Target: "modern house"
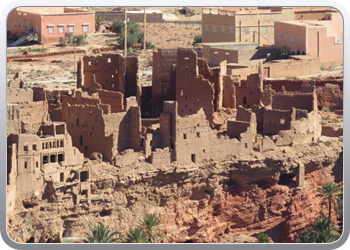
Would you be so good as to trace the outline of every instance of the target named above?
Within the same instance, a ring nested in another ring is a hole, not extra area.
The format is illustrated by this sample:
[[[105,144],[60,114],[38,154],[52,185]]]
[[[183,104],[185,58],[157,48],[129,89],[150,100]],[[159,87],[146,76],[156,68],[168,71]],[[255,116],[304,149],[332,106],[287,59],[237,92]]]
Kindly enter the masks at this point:
[[[258,43],[258,45],[269,44],[273,44],[274,28],[274,21],[287,21],[294,20],[294,11],[292,7],[274,7],[268,8],[264,7],[254,8],[225,8],[221,9],[216,8],[203,8],[202,15],[202,43],[217,42],[239,42]]]
[[[324,18],[322,20],[294,21],[283,21],[275,22],[275,46],[278,47],[283,45],[290,48],[293,51],[308,55],[319,57],[321,64],[326,65],[330,63],[343,63],[343,20],[340,13],[326,13]]]
[[[78,9],[62,7],[19,7],[12,10],[7,17],[7,30],[8,38],[18,38],[30,35],[39,42],[58,42],[65,37],[65,33],[72,33],[75,35],[87,34],[95,32],[95,13]]]

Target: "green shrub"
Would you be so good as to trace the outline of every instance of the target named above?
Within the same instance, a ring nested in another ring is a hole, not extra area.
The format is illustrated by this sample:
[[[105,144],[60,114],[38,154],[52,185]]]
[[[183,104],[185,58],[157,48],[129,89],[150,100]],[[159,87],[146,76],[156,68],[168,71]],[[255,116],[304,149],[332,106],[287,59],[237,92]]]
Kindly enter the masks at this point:
[[[262,135],[258,133],[257,132],[256,137],[262,137]]]
[[[143,43],[143,32],[140,25],[138,24],[134,21],[129,21],[127,25],[127,46],[129,47],[139,43]],[[119,45],[124,46],[124,33],[125,28],[123,26],[120,37],[118,41]]]
[[[323,108],[322,111],[329,113],[331,112],[329,108]]]
[[[155,49],[156,48],[156,44],[154,42],[148,41],[146,39],[146,49]]]
[[[337,118],[341,118],[342,120],[343,116],[344,115],[338,115]]]
[[[199,34],[194,37],[194,41],[192,45],[195,45],[197,43],[201,43],[202,41],[202,34]]]
[[[119,20],[115,19],[115,21],[114,19],[111,27],[112,31],[117,33],[121,33],[124,27],[124,22],[121,20]]]
[[[330,122],[337,123],[338,121],[338,120],[334,118],[330,120],[332,121]]]
[[[291,52],[290,48],[287,47],[283,45],[279,47],[276,50],[276,55],[278,59],[288,59],[290,54],[291,54]]]

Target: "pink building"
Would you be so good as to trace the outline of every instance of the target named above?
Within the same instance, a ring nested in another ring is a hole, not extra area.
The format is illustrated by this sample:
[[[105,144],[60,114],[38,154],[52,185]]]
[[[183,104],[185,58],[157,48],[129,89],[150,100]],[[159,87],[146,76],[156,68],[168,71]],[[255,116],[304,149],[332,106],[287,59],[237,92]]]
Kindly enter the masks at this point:
[[[72,33],[76,35],[86,34],[95,32],[95,16],[94,12],[85,11],[77,9],[62,7],[19,7],[12,10],[7,17],[7,31],[8,35],[13,37],[17,36],[19,38],[25,35],[33,34],[37,36],[39,42],[59,42],[61,37],[63,39],[66,33]]]
[[[323,20],[287,21],[283,21],[275,22],[275,46],[278,47],[284,45],[290,48],[294,52],[298,51],[303,54],[319,57],[321,64],[326,65],[343,62],[343,19],[340,13],[326,13]]]

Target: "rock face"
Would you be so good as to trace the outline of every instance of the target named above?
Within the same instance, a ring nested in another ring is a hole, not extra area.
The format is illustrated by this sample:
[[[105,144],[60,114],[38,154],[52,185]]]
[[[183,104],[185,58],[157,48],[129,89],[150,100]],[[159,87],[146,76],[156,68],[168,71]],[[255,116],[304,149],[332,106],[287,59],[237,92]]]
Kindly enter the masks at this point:
[[[135,225],[145,213],[153,213],[163,221],[167,242],[254,242],[256,234],[266,232],[274,242],[296,242],[295,236],[300,233],[321,214],[320,198],[316,197],[317,187],[330,180],[342,183],[342,142],[334,140],[330,146],[300,144],[268,151],[264,154],[256,153],[244,159],[233,159],[221,163],[209,162],[203,165],[191,165],[184,167],[173,164],[159,167],[155,169],[141,158],[132,165],[124,166],[119,168],[96,161],[91,168],[91,204],[85,203],[74,206],[73,202],[51,203],[40,203],[26,209],[18,198],[14,210],[8,213],[8,234],[15,242],[62,242],[64,237],[84,238],[84,233],[88,231],[89,226],[101,222],[109,226],[112,231],[124,232]],[[296,176],[299,162],[305,165],[305,186],[297,187]],[[325,214],[328,207],[323,206]]]

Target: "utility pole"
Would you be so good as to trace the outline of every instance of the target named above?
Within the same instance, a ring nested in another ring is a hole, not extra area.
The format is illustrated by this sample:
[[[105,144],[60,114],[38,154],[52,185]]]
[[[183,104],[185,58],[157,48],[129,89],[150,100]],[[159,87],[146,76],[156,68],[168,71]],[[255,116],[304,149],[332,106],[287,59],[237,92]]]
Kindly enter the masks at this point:
[[[125,16],[124,25],[125,23],[124,32],[124,50],[125,48],[124,56],[127,57],[127,10],[125,7]]]
[[[143,44],[143,49],[146,50],[146,7],[144,7],[144,36],[143,41],[144,39]]]
[[[74,77],[74,81],[75,81],[76,71],[76,37],[74,40],[74,69],[73,73]]]

